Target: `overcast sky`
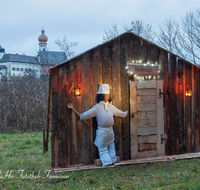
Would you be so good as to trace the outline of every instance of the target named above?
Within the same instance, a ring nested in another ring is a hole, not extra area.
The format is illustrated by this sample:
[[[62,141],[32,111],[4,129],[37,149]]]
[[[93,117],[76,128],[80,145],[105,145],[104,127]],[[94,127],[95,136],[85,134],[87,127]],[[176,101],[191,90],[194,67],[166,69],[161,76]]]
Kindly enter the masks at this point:
[[[184,17],[186,12],[200,7],[200,0],[120,0],[54,0],[0,0],[0,44],[6,51],[6,53],[16,53],[36,56],[39,48],[38,43],[38,38],[41,33],[42,27],[44,27],[45,33],[48,38],[48,42],[47,43],[49,51],[59,51],[59,47],[53,42],[58,38],[62,39],[66,35],[68,41],[77,41],[79,42],[78,46],[74,48],[76,55],[101,43],[102,43],[102,37],[105,29],[112,25],[115,21],[121,31],[124,24],[130,24],[131,20],[138,19],[143,20],[147,23],[152,24],[153,29],[157,29],[158,25],[163,23],[166,18],[174,17],[179,22],[183,16]]]

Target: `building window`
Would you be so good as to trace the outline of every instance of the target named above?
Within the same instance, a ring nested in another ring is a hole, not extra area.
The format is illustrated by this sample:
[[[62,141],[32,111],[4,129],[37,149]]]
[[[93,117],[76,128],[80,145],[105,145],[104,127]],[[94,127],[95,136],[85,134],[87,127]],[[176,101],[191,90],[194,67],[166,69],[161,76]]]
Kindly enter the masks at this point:
[[[28,71],[27,67],[26,69],[25,67],[25,71]]]
[[[24,71],[23,67],[22,69],[21,67],[21,71]]]
[[[15,71],[15,67],[13,67],[12,70]]]
[[[14,76],[15,76],[14,72],[13,75]]]
[[[20,77],[20,74],[19,75]]]
[[[17,67],[17,71],[20,71],[19,67],[18,69]]]

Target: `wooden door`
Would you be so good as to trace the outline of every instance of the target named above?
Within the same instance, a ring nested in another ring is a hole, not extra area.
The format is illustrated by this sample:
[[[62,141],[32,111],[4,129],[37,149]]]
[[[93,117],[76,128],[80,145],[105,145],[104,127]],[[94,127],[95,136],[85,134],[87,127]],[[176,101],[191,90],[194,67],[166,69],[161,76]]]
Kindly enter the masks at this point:
[[[163,99],[163,95],[159,93],[163,91],[163,81],[156,81],[150,80],[152,81],[130,81],[130,124],[131,146],[131,159],[138,158],[161,156],[165,154],[164,145],[164,141],[160,141],[162,136],[164,139],[164,120]]]

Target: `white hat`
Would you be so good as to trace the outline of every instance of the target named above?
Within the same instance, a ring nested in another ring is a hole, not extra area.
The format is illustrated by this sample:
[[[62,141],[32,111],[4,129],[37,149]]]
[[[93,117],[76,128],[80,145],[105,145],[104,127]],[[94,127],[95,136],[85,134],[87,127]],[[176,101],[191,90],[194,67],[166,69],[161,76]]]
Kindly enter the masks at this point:
[[[110,94],[109,84],[103,84],[99,85],[99,88],[97,94]]]

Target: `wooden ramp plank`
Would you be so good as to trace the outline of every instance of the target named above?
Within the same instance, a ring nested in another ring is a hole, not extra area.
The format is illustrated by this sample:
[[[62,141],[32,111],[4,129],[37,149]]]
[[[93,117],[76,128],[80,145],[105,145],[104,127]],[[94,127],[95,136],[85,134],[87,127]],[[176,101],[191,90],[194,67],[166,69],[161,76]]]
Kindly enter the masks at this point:
[[[54,172],[56,173],[63,172],[80,171],[81,170],[98,169],[113,168],[117,166],[129,165],[136,164],[146,163],[159,162],[170,161],[174,161],[182,159],[200,158],[200,152],[196,152],[198,153],[192,153],[176,155],[165,156],[161,156],[148,158],[135,159],[131,160],[121,161],[118,163],[114,163],[114,165],[105,166],[101,166],[89,165],[79,165],[73,166],[73,165],[66,168],[54,168]]]

